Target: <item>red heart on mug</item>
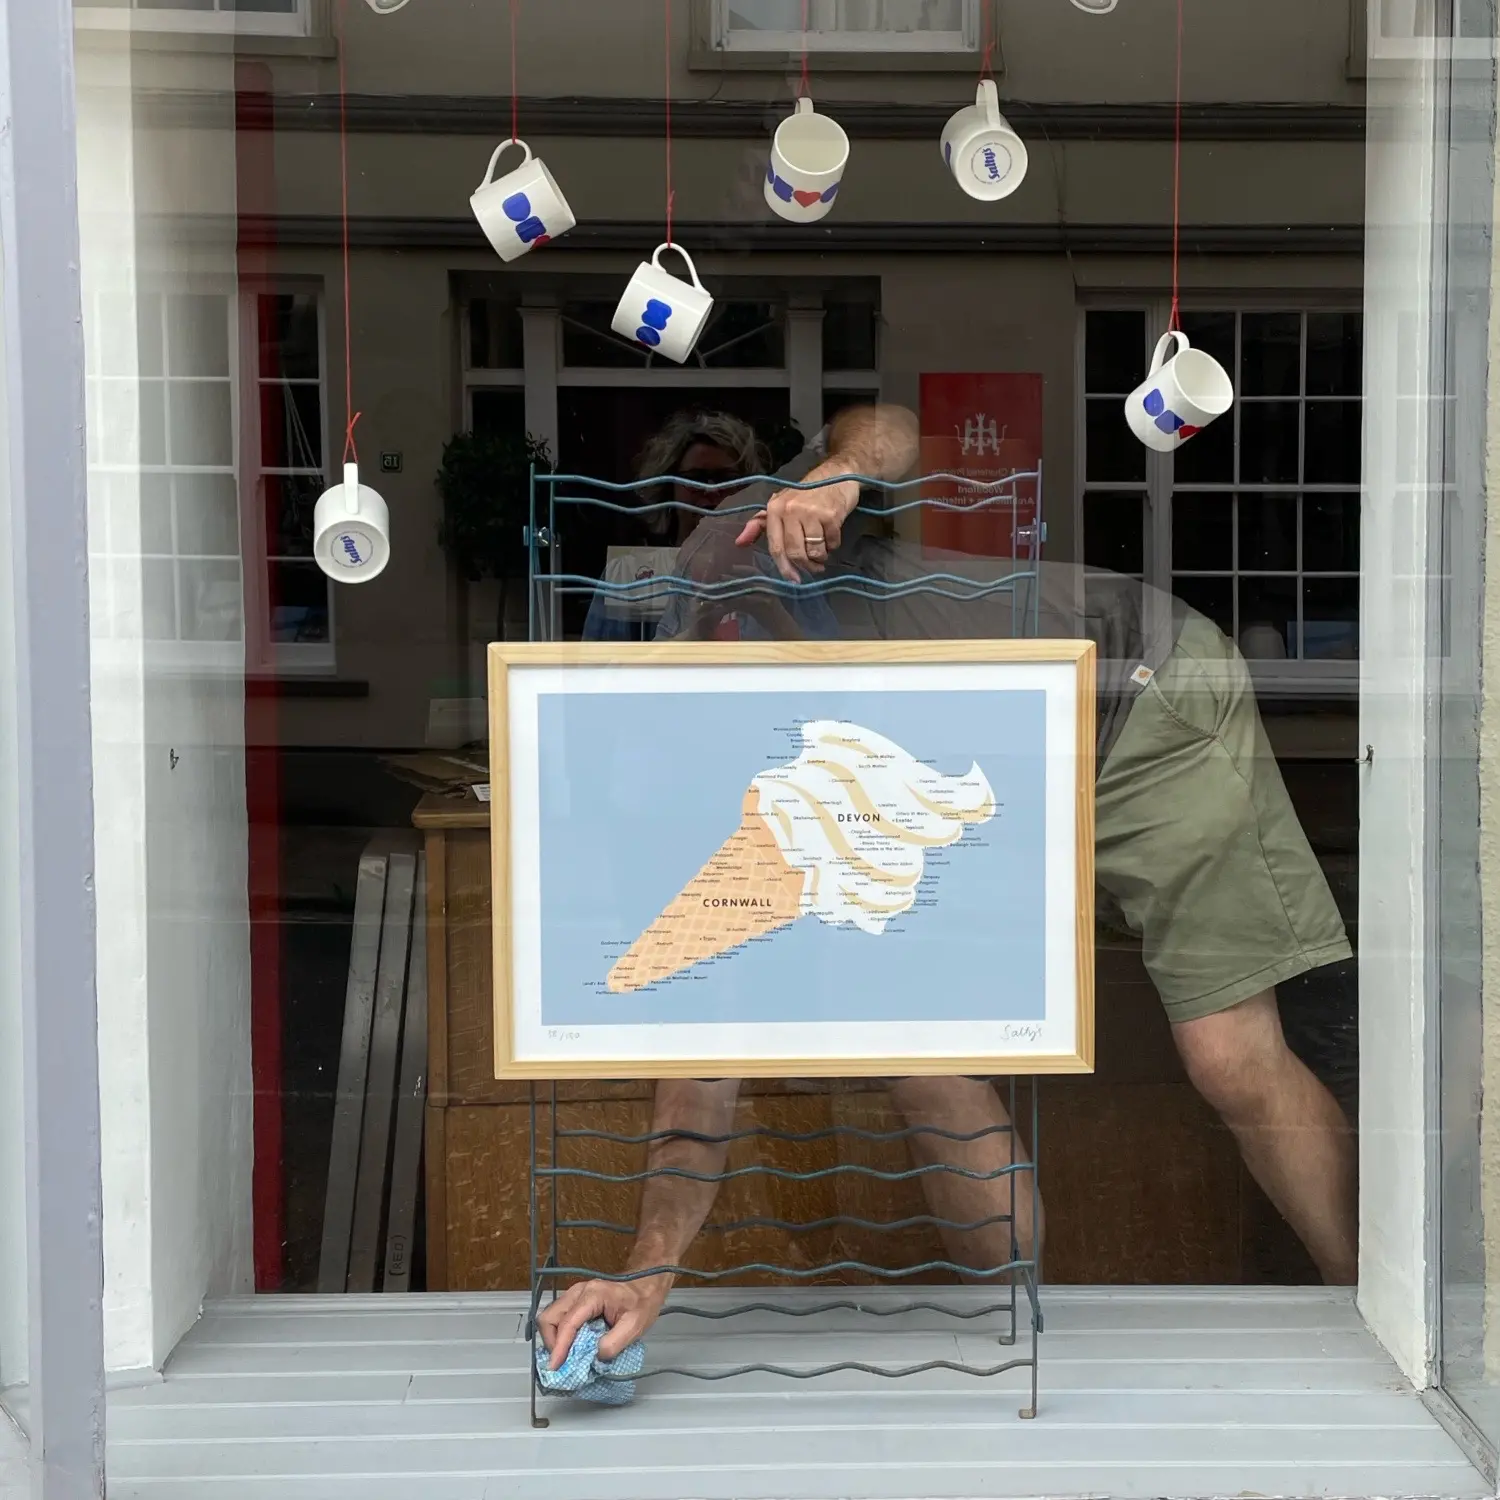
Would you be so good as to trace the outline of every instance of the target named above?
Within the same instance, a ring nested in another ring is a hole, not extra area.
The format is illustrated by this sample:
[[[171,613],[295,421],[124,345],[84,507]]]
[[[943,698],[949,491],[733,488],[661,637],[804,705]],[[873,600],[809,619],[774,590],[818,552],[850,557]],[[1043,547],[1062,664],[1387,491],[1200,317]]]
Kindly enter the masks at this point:
[[[805,207],[810,206],[820,200],[822,195],[819,191],[803,190],[794,190],[793,196],[797,203]]]
[[[1185,441],[1194,436],[1202,430],[1201,427],[1185,424],[1179,430],[1177,434],[1181,440]]]

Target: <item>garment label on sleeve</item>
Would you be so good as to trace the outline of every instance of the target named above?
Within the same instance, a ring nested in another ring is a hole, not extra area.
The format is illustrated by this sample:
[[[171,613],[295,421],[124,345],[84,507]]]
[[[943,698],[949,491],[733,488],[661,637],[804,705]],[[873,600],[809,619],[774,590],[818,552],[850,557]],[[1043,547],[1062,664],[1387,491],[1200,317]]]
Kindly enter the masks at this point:
[[[1154,670],[1142,664],[1131,674],[1131,681],[1141,687],[1147,686],[1153,679],[1155,675]]]

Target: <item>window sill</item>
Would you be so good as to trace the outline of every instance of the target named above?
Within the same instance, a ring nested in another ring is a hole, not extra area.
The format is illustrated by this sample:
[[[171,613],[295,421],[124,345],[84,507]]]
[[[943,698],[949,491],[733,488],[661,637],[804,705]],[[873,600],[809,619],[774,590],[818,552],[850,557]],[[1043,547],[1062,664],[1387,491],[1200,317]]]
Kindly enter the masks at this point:
[[[332,59],[338,55],[333,36],[287,36],[246,34],[173,32],[164,30],[99,27],[80,20],[75,26],[75,45],[80,50],[115,52],[125,49],[177,55],[323,59]]]
[[[816,71],[826,73],[973,73],[980,64],[980,52],[907,52],[866,51],[831,51],[814,53],[809,62]],[[689,70],[704,72],[796,72],[801,66],[801,54],[792,52],[719,49],[696,44],[689,50]],[[1004,77],[1003,63],[997,54],[992,64],[995,78]]]
[[[364,699],[370,696],[369,680],[328,675],[285,673],[247,676],[245,686],[246,698],[311,699]]]

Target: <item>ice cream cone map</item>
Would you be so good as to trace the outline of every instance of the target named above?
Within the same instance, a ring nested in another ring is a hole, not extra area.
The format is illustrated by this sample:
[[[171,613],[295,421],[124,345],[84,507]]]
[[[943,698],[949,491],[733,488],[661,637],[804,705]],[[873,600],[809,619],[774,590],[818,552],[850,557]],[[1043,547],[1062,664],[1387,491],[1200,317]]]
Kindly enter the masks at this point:
[[[955,844],[968,828],[991,820],[997,810],[992,787],[976,763],[963,777],[938,773],[883,736],[851,722],[820,720],[802,726],[803,751],[794,762],[757,775],[743,797],[740,825],[613,966],[607,980],[609,991],[626,994],[665,980],[809,915],[832,926],[853,926],[875,937],[915,903],[928,849]]]

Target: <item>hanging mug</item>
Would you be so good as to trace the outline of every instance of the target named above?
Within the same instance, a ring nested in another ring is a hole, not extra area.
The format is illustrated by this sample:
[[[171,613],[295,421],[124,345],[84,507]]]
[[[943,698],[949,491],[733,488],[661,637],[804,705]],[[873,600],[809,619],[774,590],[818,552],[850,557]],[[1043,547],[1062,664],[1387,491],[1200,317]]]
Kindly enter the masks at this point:
[[[1201,350],[1194,349],[1182,330],[1170,330],[1158,341],[1147,380],[1126,399],[1125,410],[1130,429],[1143,444],[1159,452],[1172,452],[1231,408],[1235,395],[1230,377],[1216,360]],[[1169,359],[1166,351],[1174,339],[1181,345]]]
[[[1029,160],[1027,148],[999,111],[997,86],[987,78],[979,83],[975,104],[960,110],[949,119],[941,135],[942,157],[961,189],[972,198],[994,202],[1013,194],[1025,177]]]
[[[650,260],[639,264],[619,303],[611,325],[614,332],[679,364],[689,357],[713,308],[713,299],[700,282],[692,258],[679,244],[659,245]],[[690,283],[671,274],[660,265],[664,251],[675,251],[687,266]]]
[[[505,262],[515,261],[530,250],[562,235],[577,224],[570,207],[544,163],[532,153],[527,143],[512,137],[496,146],[483,181],[471,196],[471,209],[490,243]],[[524,153],[524,162],[498,179],[493,176],[501,154],[514,145]]]
[[[327,489],[315,503],[313,553],[318,566],[329,577],[344,583],[362,583],[374,579],[385,569],[390,557],[388,506],[378,492],[360,484],[357,464],[345,463],[343,481]]]
[[[811,223],[829,214],[849,158],[849,139],[840,125],[828,116],[816,113],[811,97],[804,95],[797,100],[794,112],[781,122],[774,134],[764,190],[765,201],[777,215],[792,222]]]

